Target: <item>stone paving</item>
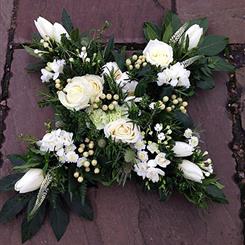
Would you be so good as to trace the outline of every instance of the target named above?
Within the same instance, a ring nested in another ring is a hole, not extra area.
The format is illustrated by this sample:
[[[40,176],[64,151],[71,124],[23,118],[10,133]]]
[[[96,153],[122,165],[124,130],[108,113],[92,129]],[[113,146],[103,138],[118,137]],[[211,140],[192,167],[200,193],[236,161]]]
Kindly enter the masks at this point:
[[[0,129],[1,159],[3,163],[0,169],[0,176],[6,175],[10,170],[10,166],[6,158],[7,154],[25,151],[25,145],[15,137],[21,134],[30,134],[39,137],[44,133],[43,123],[52,118],[52,111],[48,109],[41,109],[37,107],[38,92],[42,87],[38,74],[28,74],[23,68],[33,60],[21,47],[22,43],[29,42],[34,29],[33,20],[40,15],[52,21],[59,21],[62,8],[66,8],[70,14],[75,25],[84,31],[94,28],[99,28],[106,19],[112,23],[111,29],[105,35],[115,34],[116,43],[124,43],[135,49],[144,42],[142,30],[143,21],[150,20],[160,24],[166,9],[171,9],[179,14],[182,20],[198,17],[208,16],[210,24],[210,33],[230,36],[230,58],[237,67],[237,72],[229,77],[224,74],[218,74],[216,78],[216,88],[208,92],[200,92],[190,103],[190,112],[197,125],[203,129],[201,136],[205,146],[215,163],[217,175],[225,186],[225,192],[229,200],[229,205],[223,205],[211,204],[208,210],[199,210],[188,203],[180,196],[176,194],[167,202],[163,203],[159,202],[157,195],[152,193],[143,193],[140,187],[132,183],[128,183],[124,188],[117,186],[110,188],[100,186],[96,189],[91,189],[89,194],[96,214],[95,220],[91,222],[72,216],[70,224],[66,233],[59,244],[123,245],[140,244],[169,245],[217,245],[224,244],[241,245],[243,241],[243,224],[245,220],[245,178],[244,174],[245,164],[244,148],[245,138],[245,91],[245,2],[240,0],[164,0],[126,0],[122,1],[108,0],[69,0],[0,0],[0,73],[2,89],[0,99]],[[16,245],[21,244],[20,237],[20,217],[5,225],[0,225],[1,238],[0,244]],[[25,244],[57,244],[47,221],[38,234]],[[0,194],[0,207],[8,196]]]

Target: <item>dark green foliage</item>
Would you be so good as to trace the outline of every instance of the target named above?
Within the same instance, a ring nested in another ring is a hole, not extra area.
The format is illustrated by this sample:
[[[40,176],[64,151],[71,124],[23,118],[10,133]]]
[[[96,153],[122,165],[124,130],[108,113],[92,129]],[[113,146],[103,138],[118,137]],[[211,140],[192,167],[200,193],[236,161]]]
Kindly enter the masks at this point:
[[[12,174],[4,177],[1,179],[0,180],[0,191],[9,191],[14,190],[14,187],[15,183],[24,175],[21,173],[15,173],[17,174]]]
[[[73,25],[71,19],[69,15],[65,9],[63,9],[62,14],[62,24],[69,34],[70,33],[71,33],[73,29]]]

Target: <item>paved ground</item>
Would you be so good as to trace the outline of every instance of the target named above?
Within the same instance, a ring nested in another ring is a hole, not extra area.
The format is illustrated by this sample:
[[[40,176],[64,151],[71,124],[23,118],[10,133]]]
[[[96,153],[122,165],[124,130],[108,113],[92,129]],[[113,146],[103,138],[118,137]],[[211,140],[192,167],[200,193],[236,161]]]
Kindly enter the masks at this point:
[[[40,15],[54,21],[59,19],[62,8],[65,7],[71,15],[76,26],[85,31],[93,27],[98,28],[106,20],[112,21],[112,29],[107,34],[114,33],[117,43],[125,43],[135,48],[144,41],[142,33],[142,25],[144,20],[153,20],[159,24],[166,9],[171,9],[178,13],[183,20],[196,17],[205,16],[209,17],[211,33],[226,35],[230,37],[231,59],[238,68],[236,74],[230,77],[219,73],[216,78],[217,85],[215,89],[209,92],[201,93],[191,101],[191,114],[198,125],[202,127],[203,131],[201,135],[206,147],[215,162],[217,175],[226,186],[225,191],[230,203],[224,206],[214,204],[206,211],[198,210],[186,202],[182,197],[175,195],[167,203],[159,203],[157,195],[143,193],[140,188],[132,183],[128,183],[125,188],[118,187],[110,188],[100,187],[89,192],[96,214],[96,221],[90,222],[73,217],[67,232],[59,244],[124,245],[142,244],[167,245],[217,245],[224,244],[241,245],[243,241],[243,228],[242,221],[245,222],[245,180],[244,176],[245,162],[244,151],[245,133],[245,113],[244,109],[245,93],[245,2],[240,0],[164,0],[126,0],[122,1],[108,0],[69,0],[0,0],[0,74],[2,88],[0,110],[0,139],[3,164],[0,170],[0,176],[7,174],[10,170],[9,164],[5,159],[7,154],[17,152],[24,152],[25,146],[15,138],[20,134],[30,134],[40,137],[43,133],[43,123],[53,116],[49,109],[39,109],[36,103],[38,99],[38,91],[41,87],[39,76],[27,74],[24,68],[32,60],[21,48],[21,43],[30,41],[31,34],[34,30],[33,20]],[[0,225],[0,244],[16,245],[20,243],[20,217],[7,225]],[[46,223],[39,233],[30,241],[25,244],[56,244],[53,233]],[[0,206],[8,196],[0,195]]]

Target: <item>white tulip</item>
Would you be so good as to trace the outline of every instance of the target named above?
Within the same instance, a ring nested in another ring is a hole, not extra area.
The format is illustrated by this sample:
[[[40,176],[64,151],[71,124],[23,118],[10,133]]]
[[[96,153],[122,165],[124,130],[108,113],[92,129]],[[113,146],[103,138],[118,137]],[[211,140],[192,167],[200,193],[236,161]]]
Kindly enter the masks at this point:
[[[42,169],[34,168],[32,169],[31,169],[27,172],[25,174],[22,178],[15,183],[15,190],[19,192],[20,193],[25,193],[33,191],[39,189],[44,179],[44,174]]]
[[[61,24],[57,23],[54,24],[54,25],[44,18],[42,17],[38,17],[38,19],[34,21],[36,27],[39,33],[44,40],[53,39],[57,42],[60,43],[62,34],[65,34],[68,39],[69,35],[65,29]]]
[[[202,35],[203,35],[203,28],[202,28],[197,24],[192,25],[188,30],[187,30],[185,34],[185,39],[188,35],[189,41],[189,45],[188,50],[190,50],[198,46],[200,40]]]
[[[202,181],[204,178],[204,176],[202,170],[195,164],[194,163],[187,160],[183,160],[181,164],[180,163],[178,167],[183,173],[184,178],[188,179],[192,181],[202,183]]]
[[[44,40],[48,40],[46,39],[51,38],[55,37],[53,35],[53,26],[49,21],[42,17],[38,17],[38,19],[34,21],[36,27],[39,33]]]
[[[189,156],[193,154],[194,148],[190,145],[184,142],[178,141],[176,141],[174,146],[173,149],[174,153],[176,157],[185,157]]]

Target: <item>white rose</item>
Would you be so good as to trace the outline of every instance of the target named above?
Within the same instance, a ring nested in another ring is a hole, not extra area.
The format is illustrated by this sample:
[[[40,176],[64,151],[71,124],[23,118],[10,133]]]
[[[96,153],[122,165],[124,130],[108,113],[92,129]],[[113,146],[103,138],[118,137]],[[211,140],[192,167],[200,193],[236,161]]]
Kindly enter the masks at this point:
[[[178,141],[176,141],[174,146],[173,149],[174,153],[176,157],[185,157],[189,156],[193,154],[194,148],[190,145],[184,142]]]
[[[173,60],[173,52],[172,47],[165,43],[157,40],[157,39],[153,40],[150,40],[144,50],[143,53],[146,58],[147,62],[152,63],[150,64],[163,67],[167,67]]]
[[[44,179],[44,174],[42,169],[34,168],[32,169],[31,169],[27,172],[25,174],[21,179],[16,182],[14,187],[16,191],[17,191],[20,193],[25,193],[33,191],[39,189]]]
[[[197,24],[195,24],[191,26],[185,33],[185,39],[188,35],[189,41],[189,45],[188,50],[190,50],[198,46],[200,40],[202,35],[203,35],[203,28],[202,28]]]
[[[188,140],[190,141],[188,141],[191,146],[194,147],[198,146],[199,142],[199,141],[198,137],[194,136],[193,136]]]
[[[103,80],[100,76],[94,75],[86,75],[84,76],[83,76],[90,84],[92,88],[92,92],[90,100],[93,102],[94,100],[100,96],[103,92]]]
[[[60,101],[67,109],[72,110],[78,111],[85,108],[89,106],[90,99],[94,96],[94,94],[92,86],[84,76],[80,77],[76,77],[72,78],[70,83],[67,84],[63,90],[64,91],[58,91],[57,93]]]
[[[181,164],[180,163],[178,167],[183,173],[184,178],[191,180],[195,182],[197,182],[202,183],[202,179],[204,179],[204,176],[202,170],[195,164],[187,160],[183,160]]]
[[[44,40],[46,40],[50,38],[55,40],[56,42],[60,43],[61,39],[61,35],[64,34],[67,36],[65,37],[69,37],[69,35],[65,29],[61,24],[57,23],[54,24],[54,25],[44,18],[42,17],[38,17],[38,19],[34,21],[36,27],[39,33]]]
[[[104,127],[104,133],[107,138],[111,137],[113,139],[116,141],[121,141],[124,143],[135,143],[142,138],[138,127],[131,122],[128,122],[127,119],[119,119],[117,120],[112,122],[108,124]]]
[[[189,128],[187,128],[184,133],[184,136],[188,139],[192,137],[192,133],[193,133],[191,129]]]

